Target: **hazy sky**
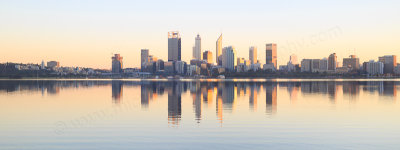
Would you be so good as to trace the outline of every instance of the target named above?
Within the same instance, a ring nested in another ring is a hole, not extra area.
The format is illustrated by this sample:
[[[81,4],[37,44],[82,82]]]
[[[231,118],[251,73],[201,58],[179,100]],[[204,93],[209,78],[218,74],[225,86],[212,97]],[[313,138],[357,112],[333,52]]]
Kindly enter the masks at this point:
[[[202,39],[202,50],[211,50],[215,57],[215,43],[220,33],[223,33],[223,46],[233,45],[236,49],[239,57],[249,58],[248,50],[250,46],[258,46],[258,59],[265,64],[265,43],[278,43],[278,64],[286,64],[291,53],[297,54],[300,61],[304,58],[320,58],[327,57],[331,53],[336,52],[340,61],[345,57],[354,53],[360,57],[361,61],[375,59],[379,56],[392,54],[400,55],[400,1],[396,0],[379,1],[363,0],[340,0],[332,1],[310,0],[297,1],[281,0],[262,0],[258,1],[252,0],[230,1],[202,0],[193,1],[185,0],[151,0],[109,1],[93,0],[89,1],[79,0],[33,0],[29,1],[17,0],[0,0],[0,62],[39,63],[43,60],[47,61],[54,60],[60,61],[62,66],[81,66],[107,69],[111,68],[111,53],[120,53],[124,58],[124,67],[140,67],[140,49],[146,48],[150,49],[150,54],[167,61],[167,31],[180,31],[182,39],[182,60],[187,61],[191,60],[195,36],[199,33]]]

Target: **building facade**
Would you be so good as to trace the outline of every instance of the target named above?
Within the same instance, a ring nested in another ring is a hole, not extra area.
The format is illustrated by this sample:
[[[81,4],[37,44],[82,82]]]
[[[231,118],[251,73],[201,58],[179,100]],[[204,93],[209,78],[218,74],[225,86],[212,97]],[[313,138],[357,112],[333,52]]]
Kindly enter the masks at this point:
[[[115,54],[113,58],[112,56],[112,73],[114,73],[118,74],[123,72],[123,61],[122,63],[123,57],[120,56],[120,54]]]
[[[222,66],[228,71],[234,71],[235,69],[235,67],[237,63],[236,55],[236,51],[234,47],[232,46],[227,46],[229,47],[224,47],[222,51]]]
[[[207,63],[212,64],[213,64],[213,60],[212,53],[211,51],[207,51],[203,52],[203,60],[207,61]]]
[[[220,65],[221,67],[222,63],[222,33],[217,40],[216,43],[216,61],[217,65]]]
[[[252,47],[249,48],[249,59],[251,64],[253,64],[257,63],[257,47],[252,46]]]
[[[277,44],[276,44],[270,43],[272,44],[266,44],[266,64],[273,64],[273,65],[275,68],[276,70],[277,66]]]
[[[384,73],[387,74],[387,73],[392,74],[394,73],[394,70],[397,65],[397,59],[396,55],[384,55],[386,56],[379,57],[379,62],[382,62],[384,65]]]
[[[195,37],[195,46],[193,48],[193,59],[197,59],[199,60],[203,59],[201,57],[202,52],[201,51],[201,38],[199,34]]]
[[[343,67],[346,67],[350,69],[351,70],[359,70],[360,68],[359,58],[356,57],[356,55],[350,55],[349,58],[343,58]]]
[[[148,63],[149,51],[149,50],[150,49],[141,49],[141,68],[145,68],[143,67],[147,64],[145,63]]]
[[[336,53],[333,53],[329,55],[328,60],[328,70],[331,71],[335,71],[337,66],[337,58]]]
[[[370,75],[380,75],[384,73],[384,64],[381,62],[375,62],[372,60],[367,63],[366,64],[366,72]]]
[[[168,61],[181,61],[181,38],[179,32],[175,31],[171,32],[168,32]]]

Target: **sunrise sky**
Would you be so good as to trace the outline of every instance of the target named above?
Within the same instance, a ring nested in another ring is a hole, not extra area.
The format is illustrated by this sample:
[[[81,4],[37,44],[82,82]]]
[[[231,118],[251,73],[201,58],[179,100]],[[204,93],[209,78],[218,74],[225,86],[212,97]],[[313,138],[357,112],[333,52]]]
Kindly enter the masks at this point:
[[[120,53],[124,58],[124,67],[140,67],[140,49],[145,48],[150,49],[150,54],[167,61],[167,31],[179,31],[182,38],[182,57],[184,61],[189,61],[192,56],[192,48],[195,36],[199,33],[202,39],[202,51],[211,50],[215,57],[215,42],[220,34],[223,33],[223,46],[234,45],[239,56],[248,59],[248,50],[250,46],[258,46],[258,59],[265,64],[265,43],[278,43],[278,65],[286,64],[291,53],[296,54],[300,60],[304,58],[323,58],[334,52],[337,53],[339,61],[351,54],[355,54],[363,61],[374,59],[382,55],[400,55],[400,1],[396,0],[377,1],[365,0],[343,0],[329,1],[307,0],[300,1],[252,0],[240,1],[228,0],[224,1],[206,0],[199,1],[179,0],[153,0],[111,1],[92,0],[88,1],[80,0],[55,1],[51,0],[34,0],[28,1],[0,0],[0,62],[40,63],[42,61],[58,60],[62,66],[78,66],[109,69],[111,65],[111,54]]]

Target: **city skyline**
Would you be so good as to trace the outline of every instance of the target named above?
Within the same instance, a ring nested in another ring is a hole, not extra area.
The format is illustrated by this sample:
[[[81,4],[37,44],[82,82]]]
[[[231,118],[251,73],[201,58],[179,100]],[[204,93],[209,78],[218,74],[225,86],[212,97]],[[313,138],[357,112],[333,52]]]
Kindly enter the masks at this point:
[[[376,2],[372,1],[360,2],[353,1],[321,2],[313,1],[312,3],[300,2],[290,3],[266,1],[234,2],[216,2],[206,1],[201,4],[193,4],[189,2],[175,1],[165,5],[154,5],[154,1],[140,3],[125,1],[110,4],[110,2],[99,3],[87,2],[77,6],[75,2],[47,2],[41,1],[27,2],[23,4],[11,1],[5,1],[0,4],[0,19],[4,20],[0,27],[1,51],[0,62],[39,63],[43,60],[47,61],[54,60],[60,61],[63,66],[83,66],[95,68],[111,69],[108,59],[113,53],[118,53],[125,57],[125,67],[140,67],[139,52],[144,48],[148,49],[160,59],[167,60],[167,39],[165,39],[166,32],[175,30],[180,31],[182,39],[182,60],[189,61],[192,55],[193,38],[199,33],[202,38],[202,50],[209,50],[215,54],[215,42],[219,35],[223,33],[223,47],[230,45],[235,46],[240,57],[248,56],[248,46],[258,46],[258,59],[263,64],[265,60],[264,47],[265,43],[276,43],[280,45],[278,51],[278,64],[286,64],[291,54],[297,54],[299,58],[308,58],[312,56],[316,58],[326,57],[327,54],[336,53],[339,60],[353,54],[359,56],[361,62],[369,61],[377,56],[394,54],[398,53],[400,48],[396,42],[400,40],[400,22],[396,19],[399,14],[396,8],[400,4],[394,1]],[[262,8],[269,2],[277,7],[269,10]],[[239,11],[227,11],[220,9],[227,6]],[[197,12],[192,8],[203,7],[206,11]],[[270,17],[269,21],[261,21],[266,17]],[[166,9],[165,6],[179,9]],[[177,16],[171,19],[166,16]],[[255,22],[249,25],[249,21]],[[82,7],[88,5],[92,7]],[[315,14],[316,9],[319,13]]]

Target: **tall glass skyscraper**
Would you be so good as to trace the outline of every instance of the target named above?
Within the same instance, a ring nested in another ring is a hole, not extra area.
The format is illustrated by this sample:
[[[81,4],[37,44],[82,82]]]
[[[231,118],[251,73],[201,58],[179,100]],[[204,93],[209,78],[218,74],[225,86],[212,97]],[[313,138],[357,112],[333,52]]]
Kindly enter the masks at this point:
[[[181,38],[179,34],[179,32],[175,31],[171,31],[173,32],[168,32],[168,61],[181,61]]]
[[[217,65],[222,65],[222,56],[221,58],[222,52],[222,33],[217,40],[216,43],[216,61]]]

